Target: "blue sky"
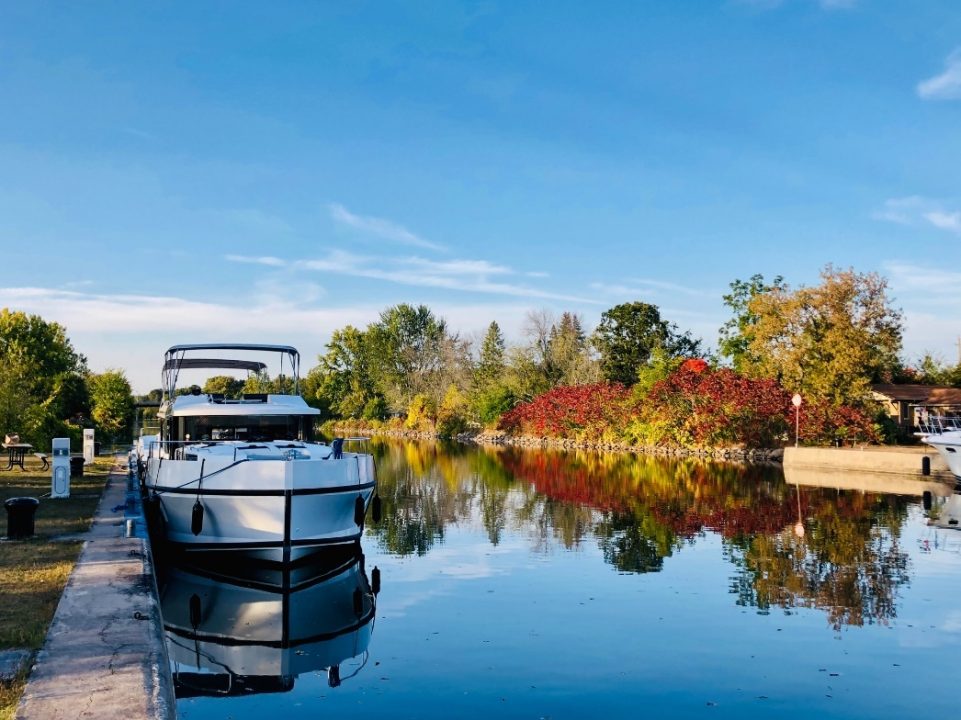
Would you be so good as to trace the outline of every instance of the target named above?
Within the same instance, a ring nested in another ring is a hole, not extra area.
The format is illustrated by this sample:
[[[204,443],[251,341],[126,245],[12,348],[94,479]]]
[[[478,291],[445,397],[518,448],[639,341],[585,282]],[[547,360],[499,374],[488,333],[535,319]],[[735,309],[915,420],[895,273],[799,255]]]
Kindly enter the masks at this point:
[[[954,362],[961,323],[961,18],[956,2],[857,0],[701,0],[689,2],[526,3],[513,2],[172,3],[4,3],[0,8],[0,238],[4,268],[0,304],[61,321],[94,370],[122,366],[139,391],[158,385],[161,354],[170,343],[213,340],[289,342],[300,347],[309,368],[334,328],[365,324],[392,303],[426,303],[464,335],[480,333],[493,318],[517,338],[527,309],[576,310],[592,328],[605,308],[634,299],[657,304],[665,317],[716,346],[717,328],[728,318],[720,298],[734,278],[782,274],[791,285],[814,284],[825,264],[883,273],[906,317],[905,358],[930,351]]]

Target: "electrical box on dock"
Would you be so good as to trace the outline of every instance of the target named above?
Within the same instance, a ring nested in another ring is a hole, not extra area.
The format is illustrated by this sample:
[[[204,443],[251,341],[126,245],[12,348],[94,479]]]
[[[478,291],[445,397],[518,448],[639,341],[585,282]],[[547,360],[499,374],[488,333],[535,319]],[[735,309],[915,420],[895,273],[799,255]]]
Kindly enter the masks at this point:
[[[51,464],[52,474],[51,498],[65,498],[70,496],[70,438],[53,438],[52,443],[52,460]]]

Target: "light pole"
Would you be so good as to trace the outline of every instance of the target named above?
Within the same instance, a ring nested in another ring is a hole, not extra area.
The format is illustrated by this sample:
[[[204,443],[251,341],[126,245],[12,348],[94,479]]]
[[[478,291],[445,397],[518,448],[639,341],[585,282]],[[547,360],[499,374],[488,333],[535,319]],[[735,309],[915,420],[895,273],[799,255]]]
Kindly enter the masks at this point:
[[[792,398],[792,403],[795,408],[796,420],[796,424],[795,447],[799,447],[799,409],[802,403],[802,399],[801,395],[796,393]]]

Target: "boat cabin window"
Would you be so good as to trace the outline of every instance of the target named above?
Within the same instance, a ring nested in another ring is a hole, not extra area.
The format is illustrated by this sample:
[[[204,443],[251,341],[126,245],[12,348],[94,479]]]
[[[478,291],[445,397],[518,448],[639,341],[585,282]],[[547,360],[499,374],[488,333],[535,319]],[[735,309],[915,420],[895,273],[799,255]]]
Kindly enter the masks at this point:
[[[231,440],[254,441],[291,440],[309,441],[313,439],[313,416],[283,415],[246,415],[242,416],[202,416],[178,418],[179,431],[177,439],[195,441],[218,441]]]

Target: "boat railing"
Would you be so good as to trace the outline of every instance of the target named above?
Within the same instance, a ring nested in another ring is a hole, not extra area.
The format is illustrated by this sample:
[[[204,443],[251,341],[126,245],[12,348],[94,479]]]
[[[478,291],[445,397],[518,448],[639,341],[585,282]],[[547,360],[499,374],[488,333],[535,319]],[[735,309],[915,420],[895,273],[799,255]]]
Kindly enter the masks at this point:
[[[922,435],[939,435],[946,432],[961,431],[961,416],[955,415],[944,415],[932,413],[927,413],[919,418],[918,422],[919,430]]]
[[[218,445],[230,445],[233,449],[233,460],[237,461],[237,450],[244,450],[267,449],[266,443],[272,443],[277,449],[286,450],[285,456],[291,459],[301,459],[297,451],[305,446],[305,441],[297,440],[246,441],[228,440],[189,440],[181,441],[165,440],[152,440],[146,447],[147,455],[145,460],[164,458],[175,460],[196,460],[186,455],[190,448],[200,449]],[[343,455],[342,446],[345,439],[337,438],[328,446],[332,448],[331,456],[335,459],[341,459]],[[325,442],[311,441],[311,445],[327,446]]]

